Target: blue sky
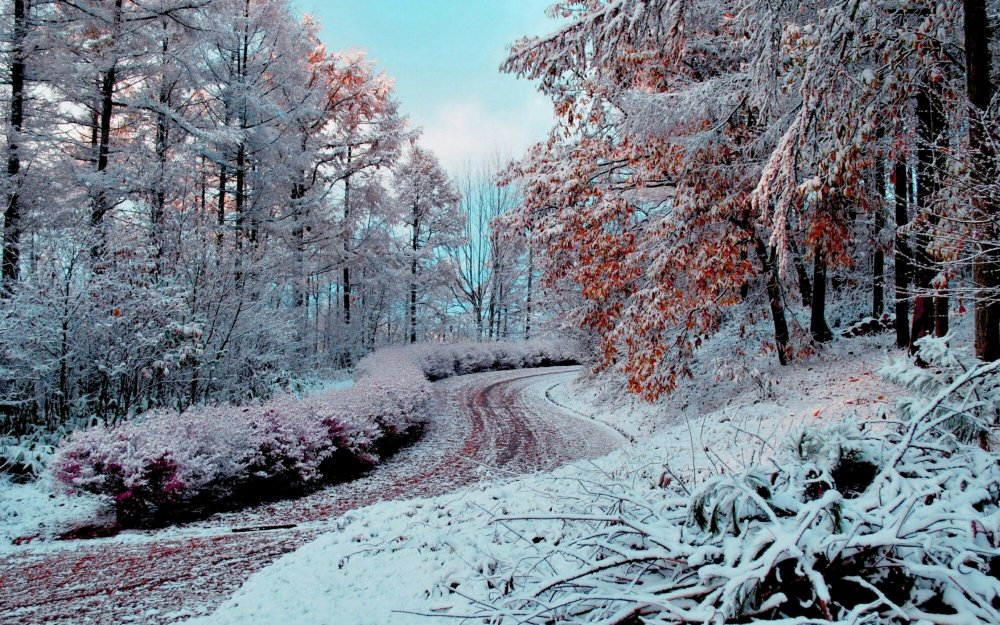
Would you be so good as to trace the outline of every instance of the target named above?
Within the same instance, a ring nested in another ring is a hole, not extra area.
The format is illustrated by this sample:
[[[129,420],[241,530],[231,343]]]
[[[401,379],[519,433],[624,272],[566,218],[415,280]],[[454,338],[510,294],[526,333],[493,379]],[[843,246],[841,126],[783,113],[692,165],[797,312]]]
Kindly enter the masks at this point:
[[[515,156],[532,144],[543,139],[552,119],[551,106],[531,82],[499,73],[498,67],[506,55],[506,47],[520,36],[549,33],[557,25],[543,13],[552,0],[297,0],[298,8],[317,17],[323,26],[321,38],[329,49],[359,48],[366,50],[382,70],[394,78],[402,112],[409,115],[412,125],[424,128],[423,144],[436,152],[445,166],[453,173],[459,172],[467,162],[478,163],[497,151]]]

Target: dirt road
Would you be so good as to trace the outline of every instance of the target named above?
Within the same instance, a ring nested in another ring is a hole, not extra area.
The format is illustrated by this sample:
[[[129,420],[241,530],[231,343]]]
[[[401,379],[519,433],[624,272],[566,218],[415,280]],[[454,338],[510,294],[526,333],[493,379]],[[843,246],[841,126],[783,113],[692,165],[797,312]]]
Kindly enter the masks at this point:
[[[128,532],[104,539],[32,543],[0,556],[0,623],[7,625],[36,625],[42,623],[167,624],[210,612],[256,571],[324,531],[336,531],[340,514],[380,501],[438,495],[481,481],[551,469],[575,460],[603,455],[624,443],[620,436],[606,427],[573,416],[545,399],[545,389],[572,376],[572,368],[484,373],[451,379],[435,383],[435,411],[423,439],[369,474],[353,482],[331,486],[306,497],[259,506],[237,512],[216,515],[199,522],[153,531]],[[252,530],[263,526],[290,526],[280,529]]]

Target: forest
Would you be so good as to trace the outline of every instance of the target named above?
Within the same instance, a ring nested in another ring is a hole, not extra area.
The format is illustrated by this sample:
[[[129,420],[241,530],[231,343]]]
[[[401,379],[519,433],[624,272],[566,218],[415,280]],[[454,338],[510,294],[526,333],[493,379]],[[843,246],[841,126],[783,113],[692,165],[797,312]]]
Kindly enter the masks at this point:
[[[1000,623],[1000,1],[991,0],[552,0],[545,32],[509,42],[497,71],[532,84],[553,114],[548,129],[522,153],[503,153],[450,172],[405,113],[392,80],[364,51],[328,51],[320,22],[290,0],[6,0],[0,4],[0,95],[3,225],[0,318],[0,619],[63,618],[63,601],[102,622],[278,623],[710,624],[764,622],[788,625]],[[467,19],[469,7],[414,0],[406,10]],[[501,0],[471,10],[528,10]],[[79,577],[89,592],[64,597]]]
[[[179,409],[208,402],[257,400],[320,378],[324,372],[351,367],[362,355],[385,345],[452,338],[494,339],[530,336],[532,279],[522,231],[497,236],[487,222],[519,201],[519,186],[492,184],[500,156],[452,180],[399,109],[391,80],[359,51],[329,52],[318,40],[319,25],[282,0],[173,0],[164,2],[20,0],[3,4],[4,156],[3,292],[0,304],[0,431],[22,436],[36,430],[63,431],[90,423],[114,424],[156,407]]]
[[[516,213],[548,251],[542,259],[547,279],[579,286],[576,320],[600,338],[599,363],[625,377],[630,389],[652,399],[674,388],[701,344],[728,323],[756,349],[772,351],[783,364],[832,340],[832,330],[889,314],[899,347],[912,350],[923,335],[947,336],[953,314],[974,310],[974,338],[962,337],[983,361],[1000,358],[998,331],[996,115],[996,5],[983,2],[686,3],[665,1],[563,2],[552,9],[573,22],[552,36],[517,43],[502,69],[537,80],[559,113],[559,128],[514,167],[510,176],[525,180],[525,205]]]

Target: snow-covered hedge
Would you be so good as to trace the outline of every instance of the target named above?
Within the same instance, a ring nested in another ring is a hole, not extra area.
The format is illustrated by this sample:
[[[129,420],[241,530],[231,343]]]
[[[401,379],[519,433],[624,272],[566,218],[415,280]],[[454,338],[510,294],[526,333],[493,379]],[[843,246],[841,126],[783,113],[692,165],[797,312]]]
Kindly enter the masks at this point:
[[[356,378],[376,378],[379,370],[396,362],[405,360],[416,365],[422,377],[434,381],[454,376],[484,371],[550,366],[576,363],[579,356],[579,347],[571,342],[543,340],[535,340],[524,342],[494,342],[490,343],[464,342],[445,344],[420,344],[398,348],[383,349],[363,358],[356,367]]]
[[[331,477],[339,477],[374,463],[417,432],[425,421],[431,394],[429,381],[479,371],[573,363],[573,346],[545,340],[521,343],[466,343],[419,345],[381,350],[363,358],[356,368],[356,383],[347,390],[335,390],[301,399],[289,395],[279,396],[260,405],[244,407],[228,405],[197,407],[182,413],[156,410],[139,420],[114,427],[97,427],[72,434],[62,444],[48,465],[57,481],[74,489],[112,497],[122,520],[137,520],[148,515],[195,506],[211,506],[223,500],[250,496],[251,491],[304,489]]]
[[[922,339],[920,357],[931,366],[921,369],[904,360],[885,369],[885,376],[918,392],[895,407],[895,420],[841,423],[796,431],[774,462],[717,477],[690,494],[679,484],[666,485],[629,475],[599,487],[588,486],[589,499],[543,517],[496,519],[497,527],[510,528],[513,536],[552,536],[552,540],[535,539],[537,556],[483,566],[492,595],[471,598],[485,609],[475,616],[491,623],[599,623],[603,624],[720,623],[846,624],[851,623],[1000,623],[1000,455],[996,452],[1000,362],[984,364],[951,352],[942,339]]]

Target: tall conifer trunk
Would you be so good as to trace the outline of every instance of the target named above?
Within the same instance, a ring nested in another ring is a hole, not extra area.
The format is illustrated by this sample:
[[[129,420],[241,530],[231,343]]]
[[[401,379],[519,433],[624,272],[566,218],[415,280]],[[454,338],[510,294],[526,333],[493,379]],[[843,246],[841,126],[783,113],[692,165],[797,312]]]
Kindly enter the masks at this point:
[[[344,242],[345,264],[343,270],[343,280],[344,298],[343,305],[345,325],[350,325],[351,321],[351,304],[352,288],[350,270],[348,263],[348,255],[350,254],[352,230],[350,224],[351,210],[350,197],[351,199],[350,172],[345,178],[344,221]],[[352,152],[351,146],[347,147],[347,162],[348,172],[350,171]]]
[[[117,83],[117,61],[113,61],[101,76],[100,83],[99,137],[97,163],[97,173],[104,175],[108,169],[110,157],[110,138],[112,123],[114,103],[113,99],[115,87]],[[92,225],[96,227],[100,225],[112,205],[107,186],[107,181],[102,179],[92,206],[91,220]],[[110,46],[115,45],[122,21],[122,12],[123,0],[115,0]]]

